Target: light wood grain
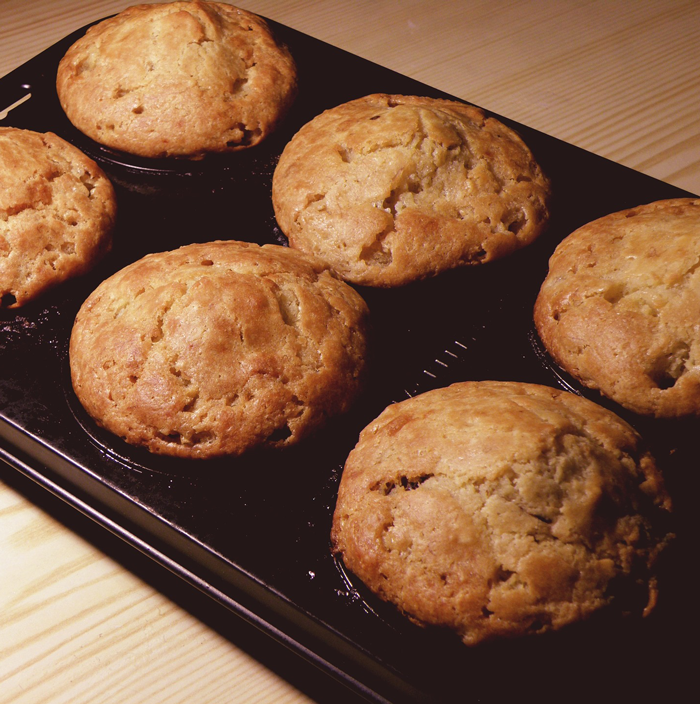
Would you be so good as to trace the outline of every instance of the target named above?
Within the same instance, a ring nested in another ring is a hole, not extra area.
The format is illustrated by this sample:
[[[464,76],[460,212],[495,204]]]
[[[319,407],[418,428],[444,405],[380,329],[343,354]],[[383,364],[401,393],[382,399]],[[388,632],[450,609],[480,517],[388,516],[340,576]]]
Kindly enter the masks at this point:
[[[369,0],[244,0],[240,5],[479,105],[695,193],[700,191],[700,4],[695,0],[474,0],[467,2],[424,0],[385,1]],[[287,680],[292,680],[318,701],[340,701],[340,695],[299,672],[283,658],[268,662],[265,648],[242,627],[214,628],[165,594],[172,583],[136,566],[143,563],[120,552],[109,540],[97,539],[87,520],[72,522],[55,502],[42,503],[26,484],[12,480],[14,470],[2,467],[0,489],[0,704],[125,703],[298,703],[312,700]],[[120,0],[0,0],[0,76],[5,74],[73,30],[128,6]],[[281,671],[281,677],[259,661]]]
[[[437,2],[406,0],[402,3],[371,0],[249,0],[238,4],[457,96],[695,193],[700,192],[700,4],[695,0],[572,0]],[[54,2],[50,0],[3,0],[1,29],[0,76],[81,25],[123,9],[128,3],[112,0]]]
[[[90,544],[67,529],[6,485],[0,493],[0,703],[5,704],[74,704],[78,702],[124,702],[149,704],[153,702],[247,702],[266,701],[292,704],[311,701],[231,643]]]

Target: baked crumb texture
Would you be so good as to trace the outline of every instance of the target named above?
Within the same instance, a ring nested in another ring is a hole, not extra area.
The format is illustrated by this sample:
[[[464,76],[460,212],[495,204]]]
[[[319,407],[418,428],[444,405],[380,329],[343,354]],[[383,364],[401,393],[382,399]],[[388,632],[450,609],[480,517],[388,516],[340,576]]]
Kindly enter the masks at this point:
[[[145,446],[150,452],[183,457],[205,458],[223,455],[238,455],[256,446],[291,446],[326,422],[326,418],[346,411],[359,393],[365,364],[367,308],[360,295],[307,256],[284,247],[229,241],[189,245],[171,252],[151,254],[116,273],[95,290],[78,313],[70,341],[70,362],[74,391],[88,412],[99,424],[134,445]]]
[[[198,159],[209,152],[230,152],[254,146],[275,129],[297,95],[296,65],[287,48],[277,43],[264,19],[226,3],[192,1],[134,6],[94,26],[66,52],[58,67],[57,90],[63,108],[73,125],[97,142],[112,148],[145,157],[179,156]]]
[[[583,384],[599,391],[634,412],[659,417],[700,415],[700,203],[700,199],[673,199],[655,202],[608,215],[585,225],[570,235],[556,248],[534,309],[534,319],[541,339],[555,361]]]
[[[110,250],[116,213],[116,201],[112,185],[99,167],[77,149],[52,133],[41,133],[9,127],[0,127],[0,308],[17,308],[36,298],[55,285],[88,271]]]
[[[362,432],[358,443],[349,456],[342,476],[332,528],[332,543],[348,569],[383,599],[391,602],[418,624],[439,626],[454,630],[469,645],[496,638],[554,631],[610,606],[626,613],[648,614],[657,600],[657,583],[653,565],[669,537],[655,522],[671,508],[653,458],[640,448],[640,440],[634,430],[614,414],[574,394],[537,385],[489,381],[457,383],[390,406]]]
[[[314,254],[335,269],[343,278],[354,283],[381,287],[398,286],[457,267],[491,261],[529,244],[543,231],[548,219],[549,183],[521,138],[495,118],[487,118],[481,110],[458,102],[411,96],[374,94],[331,108],[306,124],[285,147],[273,176],[273,199],[277,221],[292,247]]]

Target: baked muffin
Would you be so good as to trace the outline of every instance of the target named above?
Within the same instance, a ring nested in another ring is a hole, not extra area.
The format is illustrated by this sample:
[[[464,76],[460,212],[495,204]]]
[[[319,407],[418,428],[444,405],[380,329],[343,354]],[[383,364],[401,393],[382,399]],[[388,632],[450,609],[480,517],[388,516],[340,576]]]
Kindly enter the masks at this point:
[[[457,383],[392,405],[363,430],[342,474],[332,528],[333,547],[351,571],[383,599],[393,603],[415,622],[452,629],[469,645],[495,638],[556,630],[613,606],[623,612],[648,613],[655,604],[658,586],[653,566],[668,537],[657,521],[671,506],[653,458],[641,448],[636,432],[612,412],[576,395],[539,385],[488,381]]]
[[[52,133],[42,133],[9,127],[0,127],[0,308],[14,308],[22,306],[59,283],[89,271],[110,250],[116,213],[116,201],[113,186],[101,169],[75,147]]]
[[[541,288],[534,310],[534,318],[540,338],[556,363],[583,384],[594,389],[636,413],[658,417],[696,416],[700,414],[700,282],[700,199],[672,199],[652,203],[608,215],[582,226],[559,244],[550,260],[548,274]]]
[[[189,245],[173,251],[151,254],[115,273],[88,297],[77,315],[70,341],[70,366],[74,390],[81,403],[98,424],[127,441],[155,453],[190,458],[238,455],[256,446],[282,447],[295,444],[331,417],[348,409],[360,390],[365,363],[367,307],[357,292],[305,255],[280,246],[224,241]]]
[[[387,287],[398,286],[464,265],[483,263],[504,256],[532,242],[543,230],[548,219],[549,184],[530,151],[518,135],[494,118],[487,118],[480,109],[459,102],[422,97],[374,94],[329,109],[306,124],[285,147],[274,173],[272,195],[277,221],[291,246],[321,258],[347,281],[368,286]]]
[[[255,146],[277,127],[296,95],[296,64],[287,49],[276,41],[264,19],[228,4],[196,1],[133,6],[91,28],[67,52],[58,66],[57,89],[61,104],[71,122],[92,139],[108,147],[145,157],[177,156],[197,159],[210,152],[228,152]]]

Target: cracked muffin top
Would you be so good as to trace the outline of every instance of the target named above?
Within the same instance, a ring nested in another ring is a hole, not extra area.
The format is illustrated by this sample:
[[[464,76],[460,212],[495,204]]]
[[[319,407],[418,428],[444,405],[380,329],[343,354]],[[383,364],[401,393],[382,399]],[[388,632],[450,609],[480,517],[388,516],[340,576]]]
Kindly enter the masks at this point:
[[[273,202],[278,223],[292,247],[314,254],[336,270],[345,280],[362,285],[382,287],[398,286],[464,265],[487,262],[510,253],[532,242],[543,230],[548,219],[549,184],[530,151],[518,135],[494,118],[486,117],[480,109],[459,102],[412,96],[374,94],[331,108],[307,123],[285,147],[273,177]]]
[[[107,147],[146,157],[176,156],[199,159],[208,152],[229,152],[256,145],[276,128],[296,96],[296,66],[287,49],[276,41],[264,19],[228,4],[195,1],[133,6],[93,26],[67,52],[58,66],[57,87],[60,102],[70,121],[82,132]]]
[[[88,297],[77,315],[70,341],[70,366],[74,390],[81,403],[98,424],[132,444],[145,447],[153,453],[190,458],[238,455],[256,446],[282,447],[295,444],[331,417],[348,409],[360,391],[365,363],[367,308],[359,294],[311,258],[282,246],[222,241],[189,245],[173,251],[147,255],[108,278]]]
[[[550,260],[548,274],[541,288],[534,310],[534,318],[540,338],[556,363],[586,386],[596,389],[623,406],[639,414],[661,417],[700,416],[700,279],[700,199],[672,199],[655,202],[608,215],[582,226],[559,244]]]
[[[656,557],[671,537],[665,530],[670,503],[654,460],[641,446],[637,433],[614,413],[571,393],[521,382],[460,382],[390,406],[364,429],[343,470],[332,526],[332,544],[347,568],[383,599],[393,603],[416,623],[453,629],[468,646],[494,638],[556,630],[600,611],[649,614],[657,599]]]
[[[102,170],[79,150],[53,133],[42,133],[9,127],[0,127],[0,308],[16,308],[24,305],[59,283],[88,271],[111,250],[113,228],[116,215],[116,200],[112,185]]]

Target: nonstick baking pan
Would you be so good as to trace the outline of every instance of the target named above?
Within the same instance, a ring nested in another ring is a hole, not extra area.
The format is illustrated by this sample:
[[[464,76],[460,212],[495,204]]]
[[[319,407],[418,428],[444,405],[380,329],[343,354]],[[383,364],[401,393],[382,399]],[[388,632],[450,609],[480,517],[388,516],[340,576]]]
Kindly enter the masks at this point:
[[[237,459],[181,460],[149,455],[98,429],[76,400],[70,384],[67,347],[74,316],[84,299],[103,278],[149,252],[169,250],[198,240],[233,239],[285,244],[271,208],[271,178],[280,151],[300,126],[325,109],[372,92],[452,97],[271,21],[278,38],[288,45],[299,65],[300,94],[279,132],[254,149],[196,162],[145,160],[107,150],[82,135],[68,122],[59,105],[54,86],[58,60],[86,28],[78,30],[0,80],[0,124],[57,133],[97,161],[115,184],[119,209],[114,250],[96,271],[55,289],[22,309],[0,311],[0,456],[11,465],[150,556],[347,685],[355,693],[373,702],[497,702],[516,699],[612,701],[621,696],[643,702],[660,695],[670,702],[692,671],[689,659],[699,619],[694,577],[698,538],[694,501],[698,493],[697,420],[657,421],[639,417],[581,387],[552,364],[533,331],[532,308],[554,246],[578,226],[607,213],[659,199],[690,194],[497,115],[524,138],[553,184],[552,214],[550,228],[535,244],[502,260],[449,273],[396,290],[361,289],[372,315],[372,364],[367,392],[352,410],[295,449],[255,452]],[[662,466],[675,503],[675,542],[663,567],[660,603],[652,616],[640,621],[603,617],[550,635],[468,648],[450,634],[420,628],[374,598],[331,556],[329,534],[336,492],[345,459],[362,428],[388,404],[455,381],[484,379],[523,381],[563,387],[612,408],[639,430]]]

